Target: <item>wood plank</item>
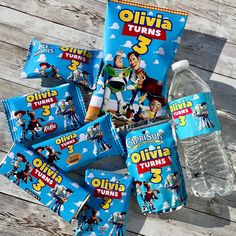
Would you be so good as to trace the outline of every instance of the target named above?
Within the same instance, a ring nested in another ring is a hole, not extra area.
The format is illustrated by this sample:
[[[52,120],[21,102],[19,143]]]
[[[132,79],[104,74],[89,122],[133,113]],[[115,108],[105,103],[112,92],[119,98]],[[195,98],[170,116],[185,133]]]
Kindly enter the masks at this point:
[[[1,36],[0,41],[6,41],[9,43],[14,44],[16,41],[18,46],[23,45],[27,46],[30,41],[32,37],[36,37],[40,40],[46,41],[50,43],[56,43],[62,45],[75,46],[79,44],[84,47],[95,48],[99,48],[102,44],[102,38],[85,32],[78,32],[78,30],[57,24],[37,17],[31,16],[27,14],[1,6],[0,9],[1,9],[0,22],[2,23],[0,29]],[[9,33],[9,27],[11,28]]]
[[[0,16],[0,22],[4,23],[0,26],[0,40],[19,46],[26,48],[31,38],[36,36],[41,40],[52,43],[65,44],[71,46],[101,48],[102,44],[102,38],[89,33],[79,31],[73,28],[69,28],[52,22],[14,10],[5,7],[1,7],[2,14]],[[226,38],[221,38],[204,34],[190,30],[186,30],[183,36],[181,46],[176,57],[179,60],[185,58],[189,60],[191,64],[200,68],[213,72],[227,76],[231,78],[236,78],[236,64],[232,62],[236,60],[235,50],[236,52],[236,44],[233,44],[226,42]],[[31,28],[27,24],[33,18],[34,24]],[[21,31],[23,27],[25,31]],[[100,34],[102,36],[102,28]],[[17,40],[21,37],[21,41]],[[96,9],[96,4],[93,5]],[[8,31],[10,27],[11,31]],[[102,21],[100,24],[103,25]]]

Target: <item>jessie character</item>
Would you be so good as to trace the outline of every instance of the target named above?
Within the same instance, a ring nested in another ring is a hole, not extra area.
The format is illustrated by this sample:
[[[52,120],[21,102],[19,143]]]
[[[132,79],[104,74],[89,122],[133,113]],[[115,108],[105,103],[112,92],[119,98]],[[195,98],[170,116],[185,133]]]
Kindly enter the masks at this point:
[[[58,69],[53,65],[51,65],[46,62],[43,62],[39,64],[39,65],[41,69],[39,71],[42,76],[48,78],[50,77],[55,78],[60,78],[59,74],[58,73]]]

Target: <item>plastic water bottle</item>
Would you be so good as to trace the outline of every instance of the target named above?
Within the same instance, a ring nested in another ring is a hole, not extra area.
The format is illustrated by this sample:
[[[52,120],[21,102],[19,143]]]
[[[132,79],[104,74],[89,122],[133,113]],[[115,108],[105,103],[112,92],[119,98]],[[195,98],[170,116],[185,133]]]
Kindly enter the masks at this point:
[[[222,196],[230,194],[233,190],[235,178],[235,174],[231,162],[231,158],[224,148],[224,144],[221,135],[221,127],[219,122],[209,86],[197,75],[189,69],[189,64],[187,60],[183,60],[173,64],[172,68],[174,75],[170,88],[168,100],[170,110],[180,146],[183,150],[185,158],[187,173],[190,178],[192,191],[197,196],[208,198],[214,197],[216,193]]]

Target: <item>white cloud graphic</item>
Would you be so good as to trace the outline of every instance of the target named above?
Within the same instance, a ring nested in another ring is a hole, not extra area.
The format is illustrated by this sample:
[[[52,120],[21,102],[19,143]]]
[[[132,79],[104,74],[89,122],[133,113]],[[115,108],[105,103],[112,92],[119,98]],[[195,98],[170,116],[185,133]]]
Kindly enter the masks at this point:
[[[97,56],[97,58],[103,58],[103,54],[101,50]]]
[[[199,99],[199,95],[195,94],[193,97],[193,100],[195,100]]]
[[[103,176],[106,174],[103,172],[100,174]]]
[[[8,158],[9,156],[12,160],[14,158],[14,154],[15,153],[11,152],[8,154]]]
[[[113,58],[112,54],[107,54],[105,58],[106,61],[113,61],[114,58]]]
[[[115,39],[117,37],[113,34],[108,38],[113,39]]]
[[[181,22],[185,22],[185,18],[183,17],[179,20]]]
[[[10,120],[12,120],[16,118],[14,114],[15,112],[16,111],[12,111],[10,116]]]
[[[129,48],[131,48],[133,45],[131,41],[127,40],[124,45],[121,45],[121,46]]]
[[[127,162],[127,166],[130,166],[132,164],[129,162]]]
[[[169,166],[167,169],[167,172],[170,172],[172,170]]]
[[[121,9],[121,6],[119,5],[115,8],[117,9]]]
[[[18,131],[16,130],[18,129],[14,126],[12,130],[14,132]]]
[[[141,60],[140,63],[141,68],[145,69],[146,68],[146,64],[144,60]]]
[[[63,54],[62,53],[57,56],[60,58],[61,58]]]
[[[87,135],[86,135],[83,133],[82,132],[79,136],[79,142],[83,142],[81,141],[87,140]]]
[[[98,90],[100,91],[97,91],[98,94],[104,94],[104,89],[102,87]]]
[[[113,176],[110,181],[113,182],[115,182],[117,180],[116,177]]]
[[[96,234],[97,233],[93,232],[89,235],[92,236],[96,236]]]
[[[65,92],[64,98],[65,97],[69,97],[70,95],[70,93],[69,92]]]
[[[83,148],[83,153],[85,153],[89,150],[87,148]]]
[[[155,147],[152,145],[149,146],[149,151],[155,150]]]
[[[105,210],[106,213],[109,213],[109,210]]]
[[[139,177],[142,178],[145,176],[142,174],[140,174]]]
[[[95,68],[99,69],[98,68],[100,67],[99,64],[95,64],[94,67]]]
[[[155,52],[154,53],[161,55],[165,55],[165,51],[163,47],[161,47]]]
[[[72,209],[69,211],[73,214],[76,212],[74,211],[76,210]]]
[[[114,22],[111,27],[108,28],[110,29],[119,30],[120,26],[119,27],[118,23]]]
[[[124,203],[124,200],[123,199],[119,202]]]
[[[46,56],[43,54],[42,53],[36,61],[37,62],[45,62],[46,60]]]
[[[79,185],[77,183],[73,182],[69,183],[76,188],[79,188]]]
[[[180,44],[181,40],[181,39],[180,35],[179,38],[178,36],[176,40],[174,40],[172,41],[178,44]]]
[[[167,209],[170,208],[170,204],[168,202],[164,202],[163,207],[163,209]]]
[[[159,63],[158,59],[157,59],[152,63],[158,65]]]
[[[83,202],[81,201],[77,201],[79,202],[73,203],[78,207],[80,207]]]
[[[153,16],[153,12],[151,10],[148,14],[149,16]]]
[[[65,211],[64,210],[64,205],[62,205],[61,208],[61,212]]]
[[[20,78],[23,79],[27,78],[27,76],[26,72],[22,71],[20,75]]]
[[[88,178],[94,178],[94,174],[92,173],[91,172],[88,176]]]
[[[54,118],[51,114],[48,119],[48,121],[50,121],[54,120]]]
[[[33,156],[33,152],[30,150],[28,150],[25,152],[31,156]]]

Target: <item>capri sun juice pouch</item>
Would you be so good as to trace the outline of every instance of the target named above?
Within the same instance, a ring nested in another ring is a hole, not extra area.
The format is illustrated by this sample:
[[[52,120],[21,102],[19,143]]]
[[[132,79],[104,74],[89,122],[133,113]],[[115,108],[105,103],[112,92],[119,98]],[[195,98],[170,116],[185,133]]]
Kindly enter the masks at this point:
[[[149,5],[145,5],[128,1],[108,0],[104,33],[104,64],[97,82],[97,87],[93,94],[86,117],[87,122],[95,119],[103,113],[110,112],[114,119],[116,126],[128,124],[156,117],[165,114],[167,93],[167,70],[173,61],[177,48],[178,48],[187,18],[186,12],[172,10]]]
[[[142,212],[145,213],[163,213],[178,209],[185,205],[187,198],[183,175],[175,145],[174,139],[173,139],[171,126],[169,122],[164,122],[148,127],[139,128],[128,133],[126,137],[126,146],[128,154],[126,165],[127,163],[128,172],[134,179],[134,189],[136,197]]]

